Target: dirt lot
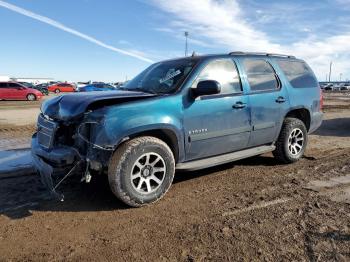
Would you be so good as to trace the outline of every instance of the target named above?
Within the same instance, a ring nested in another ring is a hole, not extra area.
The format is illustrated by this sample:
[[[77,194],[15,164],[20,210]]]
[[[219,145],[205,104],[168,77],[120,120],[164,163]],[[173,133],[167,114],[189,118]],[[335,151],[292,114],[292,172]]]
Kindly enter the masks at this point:
[[[48,198],[37,177],[24,174],[20,177],[0,180],[0,260],[27,261],[53,260],[168,261],[236,260],[241,261],[261,260],[272,261],[279,260],[350,261],[350,96],[346,94],[326,94],[325,120],[321,128],[310,137],[308,149],[303,160],[291,165],[280,165],[268,154],[201,171],[177,174],[174,184],[164,199],[154,205],[138,209],[128,208],[113,197],[104,178],[96,178],[89,184],[77,184],[67,183],[62,187],[66,196],[65,202],[57,202]],[[22,127],[9,126],[0,131],[1,137],[15,137]],[[30,139],[24,133],[22,139]],[[31,125],[27,125],[29,134]]]

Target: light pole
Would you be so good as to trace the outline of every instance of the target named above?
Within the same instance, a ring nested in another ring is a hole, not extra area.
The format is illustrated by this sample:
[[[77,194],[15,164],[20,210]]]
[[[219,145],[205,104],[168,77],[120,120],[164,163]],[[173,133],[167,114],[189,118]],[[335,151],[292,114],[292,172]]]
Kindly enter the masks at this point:
[[[340,73],[340,83],[342,79],[342,73]]]
[[[189,35],[188,31],[186,31],[184,32],[185,38],[185,56],[187,56],[188,50],[188,37]]]
[[[330,62],[329,73],[329,83],[331,80],[332,66],[332,61]]]

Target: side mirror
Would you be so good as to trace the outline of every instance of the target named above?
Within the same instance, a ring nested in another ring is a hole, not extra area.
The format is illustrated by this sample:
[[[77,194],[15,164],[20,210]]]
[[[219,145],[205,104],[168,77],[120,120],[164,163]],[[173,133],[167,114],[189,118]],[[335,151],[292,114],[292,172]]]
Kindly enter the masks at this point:
[[[214,80],[202,80],[204,81],[200,81],[197,85],[197,87],[192,89],[193,93],[196,97],[201,96],[219,94],[221,90],[221,88],[220,83]]]

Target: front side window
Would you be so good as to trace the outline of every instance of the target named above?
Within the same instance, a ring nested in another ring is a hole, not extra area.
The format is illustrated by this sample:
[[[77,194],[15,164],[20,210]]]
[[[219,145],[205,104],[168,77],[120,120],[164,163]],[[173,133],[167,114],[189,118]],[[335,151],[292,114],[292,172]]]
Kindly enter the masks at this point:
[[[248,58],[243,60],[243,64],[247,77],[250,87],[251,91],[260,91],[275,90],[279,88],[279,84],[274,70],[270,64],[266,61],[262,59],[252,59]]]
[[[135,91],[139,91],[158,94],[169,94],[175,92],[180,86],[192,70],[197,63],[199,59],[189,58],[180,59],[156,63],[152,65],[146,69],[133,79],[122,86],[120,89],[125,90]]]
[[[237,69],[235,65],[231,59],[221,59],[219,60],[211,61],[201,72],[195,81],[193,87],[195,88],[200,81],[207,80],[214,80],[220,83],[221,89],[220,94],[230,94],[239,93],[242,91],[241,84],[239,76]]]
[[[300,61],[278,60],[277,62],[280,67],[286,76],[290,83],[294,88],[316,87],[318,87],[318,83],[316,78],[314,74],[310,68],[305,62],[301,61]]]

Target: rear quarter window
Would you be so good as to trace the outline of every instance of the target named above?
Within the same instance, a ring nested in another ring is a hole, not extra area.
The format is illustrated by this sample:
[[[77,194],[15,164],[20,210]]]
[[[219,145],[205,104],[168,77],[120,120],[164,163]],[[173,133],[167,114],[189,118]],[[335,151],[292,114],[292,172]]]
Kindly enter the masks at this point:
[[[301,61],[278,60],[277,62],[279,66],[282,70],[292,86],[292,87],[297,88],[305,88],[318,87],[318,82],[312,70],[311,69],[305,62]]]
[[[243,64],[251,90],[251,91],[255,92],[262,91],[271,91],[279,89],[279,83],[276,76],[275,72],[271,65],[266,61],[262,59],[248,58],[243,60]]]

